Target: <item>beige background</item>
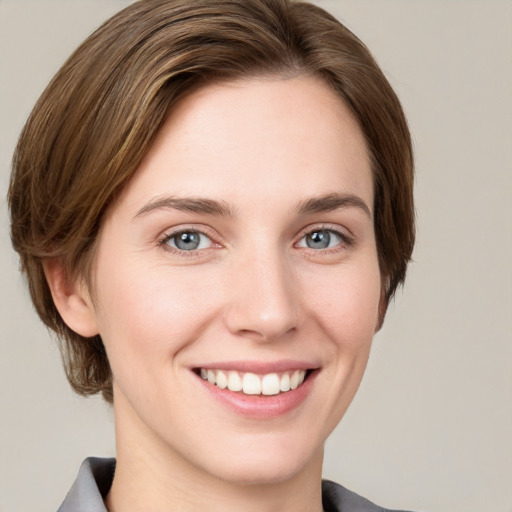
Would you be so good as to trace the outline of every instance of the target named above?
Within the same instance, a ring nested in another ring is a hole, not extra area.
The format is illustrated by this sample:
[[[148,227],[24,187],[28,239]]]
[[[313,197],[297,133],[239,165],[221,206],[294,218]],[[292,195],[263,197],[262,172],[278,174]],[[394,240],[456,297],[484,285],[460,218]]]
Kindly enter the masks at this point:
[[[366,378],[351,409],[328,443],[325,475],[385,506],[437,512],[512,512],[512,129],[512,1],[506,0],[326,0],[317,2],[335,14],[369,45],[402,98],[414,136],[417,158],[417,199],[419,239],[407,286],[390,309],[385,326],[376,339]],[[10,158],[17,136],[30,109],[43,88],[70,51],[105,18],[129,2],[122,0],[0,0],[0,246],[0,415],[0,512],[55,511],[73,480],[81,460],[89,455],[114,455],[113,424],[110,411],[97,399],[79,399],[68,389],[54,342],[36,318],[28,299],[8,237],[5,200]]]

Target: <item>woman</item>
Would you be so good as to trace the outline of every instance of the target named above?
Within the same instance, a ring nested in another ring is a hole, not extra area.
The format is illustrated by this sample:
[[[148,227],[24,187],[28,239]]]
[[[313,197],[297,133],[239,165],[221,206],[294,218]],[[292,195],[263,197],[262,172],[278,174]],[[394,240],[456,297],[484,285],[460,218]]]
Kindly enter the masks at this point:
[[[335,484],[320,481],[324,441],[346,411],[362,378],[374,333],[381,327],[389,300],[404,279],[414,240],[411,142],[404,115],[394,92],[364,45],[334,18],[310,4],[283,0],[140,0],[116,15],[85,41],[54,78],[37,104],[19,139],[9,193],[14,248],[18,251],[36,309],[44,322],[59,334],[69,382],[80,395],[100,393],[113,405],[116,424],[117,460],[87,459],[60,511],[217,510],[384,510]]]

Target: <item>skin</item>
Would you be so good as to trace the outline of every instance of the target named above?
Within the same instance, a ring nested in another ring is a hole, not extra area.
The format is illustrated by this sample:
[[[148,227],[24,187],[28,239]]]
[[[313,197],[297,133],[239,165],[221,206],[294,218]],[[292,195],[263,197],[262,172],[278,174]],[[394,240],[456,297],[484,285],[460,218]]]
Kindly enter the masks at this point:
[[[102,334],[114,377],[114,402],[118,463],[113,485],[106,502],[110,512],[151,510],[212,511],[322,511],[320,483],[324,441],[345,413],[361,381],[384,304],[373,225],[373,184],[368,152],[361,130],[347,106],[318,78],[300,77],[286,80],[262,79],[207,86],[184,99],[170,116],[137,173],[106,216],[100,234],[94,269],[94,299],[81,284],[65,285],[58,267],[47,272],[57,306],[68,324],[83,335]],[[193,370],[218,361],[254,361],[268,363],[282,360],[306,361],[318,371],[305,399],[288,413],[265,419],[248,417],[214,399]],[[168,197],[216,200],[224,211],[194,212],[171,207]],[[174,234],[188,230],[203,232],[200,248],[191,251],[177,250]],[[331,245],[326,249],[308,246],[312,232],[330,233]],[[335,194],[345,199],[334,205],[324,199]],[[312,198],[324,198],[308,209]]]

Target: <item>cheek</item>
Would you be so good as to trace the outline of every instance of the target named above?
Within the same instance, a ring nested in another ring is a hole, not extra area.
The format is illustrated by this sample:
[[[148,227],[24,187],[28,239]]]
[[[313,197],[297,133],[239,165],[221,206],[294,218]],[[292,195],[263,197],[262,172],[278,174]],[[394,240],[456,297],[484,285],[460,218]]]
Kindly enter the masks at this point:
[[[101,293],[98,298],[98,305],[100,332],[105,344],[113,370],[127,366],[133,369],[146,363],[169,364],[169,359],[175,356],[183,348],[194,341],[216,313],[216,302],[214,280],[205,272],[193,267],[173,268],[158,266],[139,265],[136,260],[117,261],[115,265],[106,265],[98,271],[97,279],[102,280]]]
[[[314,277],[303,281],[303,292],[308,308],[315,311],[314,315],[328,333],[333,341],[348,349],[352,348],[356,350],[362,346],[370,344],[378,325],[381,290],[381,279],[377,259],[370,258],[365,264],[349,264],[335,268],[320,268]]]

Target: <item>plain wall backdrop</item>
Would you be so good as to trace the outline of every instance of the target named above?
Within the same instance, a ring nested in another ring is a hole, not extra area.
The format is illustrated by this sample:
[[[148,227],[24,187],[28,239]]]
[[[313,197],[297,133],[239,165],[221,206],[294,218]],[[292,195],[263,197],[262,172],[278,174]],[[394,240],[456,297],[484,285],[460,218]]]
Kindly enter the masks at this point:
[[[415,142],[417,182],[418,242],[405,288],[391,304],[383,330],[377,335],[365,378],[351,408],[326,445],[325,475],[384,506],[432,512],[512,512],[512,29],[512,1],[506,0],[325,0],[316,2],[337,16],[369,46],[403,101]],[[73,480],[83,458],[90,455],[111,456],[115,453],[112,412],[99,398],[85,399],[75,396],[67,386],[55,342],[36,317],[17,267],[17,258],[10,246],[5,196],[15,141],[36,99],[67,56],[99,23],[130,2],[119,0],[0,0],[0,282],[0,512],[56,511]]]

